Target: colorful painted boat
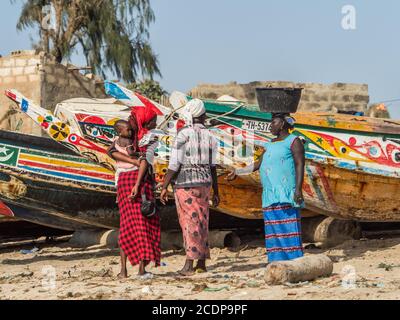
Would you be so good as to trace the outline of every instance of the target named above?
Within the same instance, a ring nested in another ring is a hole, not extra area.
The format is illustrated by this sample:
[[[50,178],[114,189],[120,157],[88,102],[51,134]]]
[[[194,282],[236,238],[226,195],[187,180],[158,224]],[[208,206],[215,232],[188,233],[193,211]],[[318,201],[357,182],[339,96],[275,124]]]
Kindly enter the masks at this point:
[[[119,223],[118,211],[115,204],[114,173],[78,155],[50,139],[4,131],[0,131],[0,200],[0,214],[13,217],[47,226],[65,230],[118,227]]]
[[[299,113],[293,115],[297,122],[294,133],[304,141],[306,150],[306,175],[303,189],[306,201],[306,208],[312,212],[345,219],[365,221],[400,221],[400,121],[324,113]],[[244,148],[251,149],[254,144],[256,160],[261,153],[258,146],[264,141],[272,138],[268,128],[272,115],[259,111],[255,105],[250,110],[236,102],[229,104],[213,101],[206,101],[207,109],[213,119],[213,127],[230,132],[235,136],[231,145],[233,156],[237,158]],[[222,208],[226,211],[232,208],[240,208],[239,215],[250,217],[255,216],[259,217],[260,197],[261,192],[258,174],[254,174],[232,183],[221,179],[223,198]],[[255,141],[248,146],[248,129],[255,135],[250,139]],[[236,162],[236,166],[244,166]]]
[[[400,201],[399,197],[400,177],[400,122],[389,120],[375,119],[335,114],[298,113],[293,116],[298,120],[294,133],[304,141],[306,149],[306,176],[304,188],[307,210],[302,214],[307,215],[323,214],[347,219],[367,221],[400,221]],[[119,101],[113,100],[109,101],[73,99],[60,104],[53,115],[37,106],[14,90],[7,91],[7,95],[19,105],[21,109],[46,130],[51,137],[88,161],[107,170],[109,175],[113,173],[113,162],[105,156],[105,150],[115,136],[112,126],[116,119],[127,118],[131,107],[151,104],[159,110],[159,124],[165,131],[160,133],[160,144],[156,154],[156,171],[158,180],[162,181],[168,163],[170,146],[176,133],[176,118],[174,110],[159,105],[116,84],[106,83],[106,91]],[[258,174],[253,174],[242,177],[233,182],[226,181],[224,175],[227,167],[241,167],[253,163],[263,152],[262,144],[272,138],[269,129],[271,115],[260,111],[254,106],[246,106],[238,102],[205,101],[210,123],[213,131],[220,142],[220,147],[218,160],[221,167],[220,178],[222,201],[219,210],[233,216],[250,219],[261,219],[261,191]]]

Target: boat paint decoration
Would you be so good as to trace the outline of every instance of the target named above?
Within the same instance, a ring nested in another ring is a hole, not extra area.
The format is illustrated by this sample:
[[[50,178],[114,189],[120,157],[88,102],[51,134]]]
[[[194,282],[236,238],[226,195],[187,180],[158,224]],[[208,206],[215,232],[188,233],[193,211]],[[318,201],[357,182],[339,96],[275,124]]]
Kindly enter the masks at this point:
[[[368,173],[394,177],[400,177],[400,145],[398,142],[377,136],[369,136],[361,134],[357,135],[350,133],[339,133],[331,134],[328,132],[298,129],[294,133],[298,135],[305,143],[306,153],[306,158],[312,160],[323,163],[331,163],[341,168],[345,168],[351,170],[359,170]]]
[[[52,139],[62,144],[78,154],[80,154],[101,165],[112,171],[115,171],[114,162],[107,154],[107,146],[102,144],[91,141],[81,136],[81,133],[75,130],[66,123],[59,120],[56,116],[44,109],[38,106],[26,98],[16,90],[7,90],[6,95],[20,106],[21,110],[29,116],[34,121],[41,126]]]
[[[320,164],[316,163],[308,162],[305,167],[305,176],[303,188],[304,193],[305,201],[311,203],[320,208],[325,208],[325,210],[332,212],[338,212],[338,207],[334,199],[332,191],[330,187],[329,182]]]
[[[155,111],[158,116],[164,116],[171,111],[171,109],[161,105],[143,96],[138,93],[132,91],[116,83],[108,81],[105,81],[104,87],[107,95],[111,96],[120,101],[124,104],[129,107],[149,107]]]
[[[64,155],[31,148],[18,147],[7,144],[0,141],[0,154],[2,150],[8,150],[8,154],[13,155],[9,160],[3,162],[0,156],[0,167],[18,171],[25,174],[35,174],[41,179],[49,179],[62,180],[63,183],[76,183],[85,184],[85,188],[93,188],[104,187],[114,189],[115,183],[115,177],[113,172],[86,159],[79,156]]]
[[[345,130],[349,125],[343,116],[331,115],[327,117],[316,114],[314,119],[307,114],[300,115],[296,114],[297,124],[293,134],[298,135],[305,144],[307,162],[304,189],[306,203],[332,214],[343,210],[343,205],[335,202],[335,196],[332,190],[332,177],[328,176],[326,165],[355,172],[363,172],[390,178],[399,178],[399,150],[400,132],[396,131],[396,124],[390,128],[382,127],[377,120],[371,120],[372,124],[366,122],[362,119],[355,120],[360,131],[353,128]],[[223,167],[243,167],[253,163],[260,158],[264,150],[263,145],[273,138],[267,126],[261,126],[268,130],[256,131],[244,130],[243,126],[249,128],[248,120],[255,121],[270,122],[272,115],[247,109],[241,105],[219,103],[205,101],[208,117],[215,121],[211,129],[219,141],[220,145],[218,157],[218,163]],[[69,118],[64,120],[64,123],[76,122],[79,128],[90,125],[91,131],[75,130],[77,137],[95,143],[100,140],[106,145],[111,143],[112,125],[106,121],[115,118],[111,109],[109,115],[94,116],[80,112],[72,112]],[[173,122],[172,129],[166,134],[160,135],[159,145],[156,151],[155,169],[158,183],[162,181],[167,170],[170,149],[174,139],[175,124],[180,120],[172,117],[168,121]],[[243,177],[247,182],[247,186],[260,186],[258,173]],[[42,114],[42,124],[49,127],[54,119]],[[328,127],[319,127],[315,125],[325,121]],[[134,105],[133,101],[125,98],[125,104]],[[91,158],[77,148],[76,151],[89,159]],[[169,108],[166,117],[172,116],[173,112]],[[56,141],[60,135],[51,137]],[[124,113],[129,116],[130,108]],[[110,137],[106,137],[105,130],[109,133]],[[304,119],[312,119],[306,124]],[[91,161],[98,163],[98,158]],[[374,132],[375,128],[382,132]],[[65,139],[60,142],[65,144]]]
[[[297,116],[298,124],[293,133],[297,135],[305,142],[306,158],[310,160],[322,163],[331,163],[341,168],[352,170],[361,170],[368,173],[388,176],[399,177],[400,155],[400,145],[398,139],[389,139],[383,134],[367,134],[379,126],[369,125],[360,116],[352,122],[356,124],[351,132],[325,130],[330,128],[335,129],[342,129],[348,126],[345,121],[340,121],[344,116],[329,115],[313,121],[327,127],[320,130],[305,128],[301,121],[302,117],[309,120],[309,114]],[[214,125],[211,129],[220,141],[220,151],[218,163],[222,165],[241,167],[257,160],[262,153],[261,147],[263,143],[273,138],[267,126],[263,126],[268,130],[256,131],[243,129],[249,127],[249,121],[257,122],[257,118],[263,123],[270,123],[272,115],[252,110],[248,110],[240,103],[224,103],[204,100],[209,117],[217,120],[220,124]],[[113,138],[113,128],[109,125],[105,125],[106,119],[100,118],[86,117],[84,122],[80,122],[83,117],[75,117],[81,128],[90,125],[91,131],[83,130],[85,137],[93,139],[99,138],[99,132],[103,132],[100,136],[103,142],[110,142]],[[113,98],[119,98],[118,91],[124,92],[122,102],[127,105],[137,105],[139,101],[134,93],[113,82],[114,92]],[[172,129],[169,133],[169,146],[161,143],[159,153],[165,160],[173,140],[177,119],[173,119]],[[353,131],[357,128],[364,131],[359,132]],[[168,108],[163,108],[163,112],[170,110]],[[257,124],[252,127],[257,128]],[[253,152],[249,151],[253,148]]]
[[[0,165],[16,166],[17,165],[20,152],[20,149],[13,146],[7,145],[0,145]]]
[[[330,161],[343,168],[362,170],[369,173],[395,176],[399,176],[398,169],[400,165],[400,146],[397,140],[389,140],[383,141],[384,137],[364,135],[361,131],[358,135],[336,132],[332,134],[326,131],[309,130],[299,127],[293,132],[303,138],[306,144],[306,157],[311,160],[322,162]],[[257,157],[260,153],[257,147],[264,142],[269,140],[273,137],[267,132],[241,130],[247,120],[243,118],[245,111],[248,118],[259,116],[259,112],[241,110],[241,122],[233,114],[218,118],[224,124],[215,126],[213,130],[220,140],[221,150],[218,164],[233,165],[235,155],[239,155],[237,160],[240,167],[243,163],[247,164]],[[76,114],[75,119],[82,130],[81,136],[69,133],[67,127],[61,123],[56,123],[52,127],[48,124],[55,120],[50,116],[43,116],[39,119],[44,126],[51,128],[50,134],[56,141],[65,141],[65,137],[68,133],[68,141],[75,146],[91,149],[96,152],[104,152],[103,148],[89,140],[95,140],[108,144],[114,139],[115,135],[112,125],[117,118],[106,119],[100,116]],[[141,106],[145,105],[138,95],[117,84],[107,83],[108,92],[113,93],[115,98],[124,97],[120,101],[131,106]],[[167,161],[167,155],[170,149],[170,145],[173,141],[172,134],[167,146],[162,140],[158,152]],[[324,120],[326,125],[333,128],[344,127],[331,115]],[[205,101],[207,110],[211,110],[210,116],[214,116],[213,112],[218,104],[223,107],[238,108],[233,104],[224,104],[213,102],[210,109]],[[253,143],[255,150],[253,157],[245,158],[240,150],[245,149],[248,155]],[[96,153],[92,154],[87,154],[87,156],[95,161],[99,161]],[[151,103],[154,108],[160,108],[156,103],[146,100],[146,104]],[[24,109],[29,110],[29,104],[25,98]],[[171,113],[170,109],[164,107],[158,110]],[[243,140],[248,141],[245,147],[241,146]],[[267,123],[271,120],[261,119]]]
[[[182,127],[182,119],[176,118],[176,111],[183,106],[181,106],[176,109],[170,108],[162,105],[139,94],[128,89],[117,83],[106,81],[105,84],[105,93],[116,99],[128,107],[142,107],[146,106],[151,108],[156,112],[158,116],[157,120],[158,128],[164,130],[168,135],[175,136],[177,133],[178,129]]]
[[[302,138],[306,143],[306,157],[311,160],[325,163],[334,158],[335,165],[342,168],[362,170],[372,174],[378,174],[395,177],[400,177],[400,144],[398,139],[389,139],[383,134],[378,133],[382,126],[380,120],[361,117],[353,117],[330,114],[310,119],[310,114],[302,114],[297,114],[298,127],[292,132]],[[241,102],[222,103],[215,101],[204,100],[209,117],[219,120],[223,125],[215,125],[212,129],[220,139],[220,146],[239,156],[237,160],[239,168],[244,163],[249,163],[249,159],[243,159],[242,152],[238,152],[233,145],[243,144],[243,139],[247,141],[246,151],[254,144],[254,159],[257,159],[260,154],[258,147],[264,142],[273,139],[268,126],[271,121],[271,115],[257,111],[247,109]],[[316,124],[327,128],[338,129],[342,131],[326,131],[307,129],[302,129],[302,119],[306,120],[309,125]],[[233,158],[224,156],[220,158],[219,164],[233,165]],[[249,126],[249,121],[256,122],[252,126],[255,130],[246,130]],[[400,137],[400,124],[394,121],[387,121],[398,125],[397,132]],[[343,129],[349,130],[349,122],[351,122],[351,133],[343,132]],[[115,85],[125,92],[130,91],[119,85]],[[135,103],[126,99],[124,103],[128,105]],[[266,130],[257,130],[261,123],[265,124],[262,127]],[[133,92],[126,96],[134,96]],[[262,121],[255,121],[258,117]],[[223,163],[226,159],[230,163]],[[236,136],[230,140],[231,135]],[[366,133],[375,133],[373,135]],[[113,96],[118,99],[117,95]],[[225,151],[221,152],[226,155]]]
[[[0,215],[11,217],[14,217],[14,213],[4,202],[0,201]]]

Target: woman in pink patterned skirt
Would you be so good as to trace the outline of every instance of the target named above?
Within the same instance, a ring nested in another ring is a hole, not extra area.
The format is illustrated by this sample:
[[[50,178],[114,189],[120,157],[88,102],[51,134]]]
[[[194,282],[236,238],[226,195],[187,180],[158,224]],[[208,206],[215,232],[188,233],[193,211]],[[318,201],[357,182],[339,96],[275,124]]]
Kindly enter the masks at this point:
[[[216,169],[216,163],[217,141],[204,125],[206,114],[204,103],[198,99],[193,99],[184,109],[186,117],[186,126],[179,131],[173,148],[168,170],[161,195],[161,200],[165,205],[168,200],[167,189],[174,179],[175,200],[180,224],[183,233],[184,245],[186,252],[186,262],[183,268],[179,273],[186,276],[191,275],[195,272],[206,272],[206,260],[210,258],[210,253],[208,241],[209,219],[209,205],[211,198],[211,188],[213,188],[213,206],[219,206],[219,196]],[[194,261],[198,262],[194,268]]]

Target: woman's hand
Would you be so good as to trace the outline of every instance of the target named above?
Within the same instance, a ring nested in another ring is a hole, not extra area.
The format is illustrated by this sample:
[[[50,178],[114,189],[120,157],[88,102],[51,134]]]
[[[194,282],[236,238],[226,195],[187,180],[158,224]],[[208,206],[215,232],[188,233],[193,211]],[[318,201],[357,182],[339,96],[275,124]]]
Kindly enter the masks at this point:
[[[226,180],[231,181],[235,180],[237,177],[236,171],[234,169],[230,169],[232,170],[229,170],[229,172],[226,178]]]
[[[141,187],[137,184],[136,183],[132,190],[131,194],[131,198],[134,200],[136,199],[139,194],[139,190],[140,188],[138,187]]]
[[[212,200],[212,205],[215,209],[216,208],[218,207],[220,203],[220,199],[219,194],[214,194]]]
[[[304,201],[302,190],[300,189],[301,190],[296,190],[294,196],[294,201],[299,205],[301,205]]]
[[[167,189],[163,189],[160,196],[160,200],[163,205],[166,205],[168,201],[168,193]]]

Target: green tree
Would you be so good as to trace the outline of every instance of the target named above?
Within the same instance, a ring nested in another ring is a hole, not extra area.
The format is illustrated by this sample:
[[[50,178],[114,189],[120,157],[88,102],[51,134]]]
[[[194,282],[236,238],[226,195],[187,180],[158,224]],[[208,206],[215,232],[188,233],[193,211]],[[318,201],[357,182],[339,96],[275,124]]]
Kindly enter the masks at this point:
[[[143,80],[145,81],[131,83],[126,87],[131,90],[139,93],[146,97],[159,103],[161,102],[161,97],[167,93],[161,86],[159,82],[152,80]]]
[[[23,4],[22,10],[16,29],[21,30],[28,28],[37,28],[41,39],[40,47],[45,51],[55,56],[57,61],[69,60],[74,50],[82,49],[88,64],[93,67],[95,72],[100,72],[104,78],[106,70],[113,72],[118,78],[128,82],[135,81],[139,73],[152,79],[154,75],[161,75],[158,60],[149,42],[149,26],[156,20],[149,0],[21,0]],[[54,14],[50,15],[43,8],[51,4]],[[49,17],[53,17],[54,23],[46,25]],[[10,0],[14,3],[18,0]]]

